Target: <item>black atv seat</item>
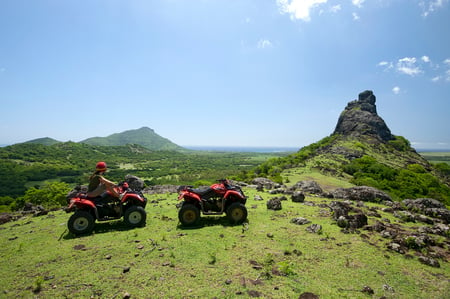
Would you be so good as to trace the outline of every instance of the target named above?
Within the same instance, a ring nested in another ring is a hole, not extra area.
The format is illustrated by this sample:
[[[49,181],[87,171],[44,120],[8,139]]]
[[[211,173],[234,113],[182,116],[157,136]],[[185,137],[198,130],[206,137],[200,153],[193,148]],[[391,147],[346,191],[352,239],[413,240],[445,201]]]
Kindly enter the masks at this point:
[[[214,190],[210,187],[209,187],[205,189],[198,189],[190,188],[189,191],[199,194],[201,196],[203,196],[213,191]]]

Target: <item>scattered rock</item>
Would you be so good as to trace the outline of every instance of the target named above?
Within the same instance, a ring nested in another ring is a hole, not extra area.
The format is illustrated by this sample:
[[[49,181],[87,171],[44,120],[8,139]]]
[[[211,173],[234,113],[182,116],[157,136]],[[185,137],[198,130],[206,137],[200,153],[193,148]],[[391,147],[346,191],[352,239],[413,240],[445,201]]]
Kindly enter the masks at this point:
[[[323,191],[319,184],[316,182],[311,180],[311,181],[305,180],[307,181],[300,181],[296,183],[296,184],[289,188],[289,190],[294,191],[302,191],[311,194],[316,194],[318,195],[323,194]]]
[[[420,256],[418,259],[421,263],[432,267],[440,268],[440,263],[436,260],[432,258],[423,256]]]
[[[374,294],[374,292],[372,288],[368,286],[364,286],[361,291],[361,292],[366,293],[372,295]]]
[[[250,260],[249,262],[252,266],[253,269],[260,270],[264,267],[257,262],[253,260]]]
[[[282,209],[281,200],[278,198],[272,198],[274,199],[270,199],[267,203],[267,209],[276,210],[280,210]]]
[[[299,191],[295,191],[291,196],[293,202],[304,202],[305,198],[305,196],[303,192]]]
[[[319,299],[319,296],[314,294],[310,292],[306,292],[302,293],[299,297],[299,299]]]
[[[298,225],[302,225],[311,223],[312,222],[307,219],[302,217],[296,217],[298,218],[293,218],[290,222]]]
[[[254,198],[255,201],[261,201],[264,199],[259,195],[255,195]]]
[[[86,246],[83,244],[78,244],[80,245],[76,245],[72,248],[75,250],[86,250]]]
[[[311,233],[318,233],[322,231],[322,226],[318,224],[313,224],[309,226],[306,228],[306,232],[307,231]]]
[[[260,297],[263,295],[258,291],[254,290],[250,290],[246,293],[251,297]]]
[[[269,190],[282,187],[282,185],[278,183],[276,183],[269,179],[260,177],[261,178],[254,178],[251,183],[252,185],[256,185],[259,187],[255,188],[259,191],[261,191],[265,189]]]

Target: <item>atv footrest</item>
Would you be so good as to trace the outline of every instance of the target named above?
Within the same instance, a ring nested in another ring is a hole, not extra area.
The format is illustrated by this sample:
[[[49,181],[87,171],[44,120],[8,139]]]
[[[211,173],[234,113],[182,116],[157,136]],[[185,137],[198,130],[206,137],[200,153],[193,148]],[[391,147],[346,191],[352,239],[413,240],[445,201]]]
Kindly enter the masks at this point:
[[[209,211],[207,212],[203,212],[204,215],[221,215],[224,213],[222,212],[213,212]]]

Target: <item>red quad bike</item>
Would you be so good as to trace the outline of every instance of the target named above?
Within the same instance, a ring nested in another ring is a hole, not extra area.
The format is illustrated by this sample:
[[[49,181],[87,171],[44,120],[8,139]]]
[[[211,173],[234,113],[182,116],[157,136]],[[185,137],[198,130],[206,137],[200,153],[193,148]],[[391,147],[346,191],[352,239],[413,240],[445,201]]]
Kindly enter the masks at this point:
[[[226,212],[228,220],[234,224],[239,224],[243,222],[247,219],[247,210],[245,206],[246,198],[240,186],[232,185],[229,180],[221,179],[216,183],[204,189],[194,189],[189,186],[180,186],[178,199],[183,201],[179,210],[178,217],[182,225],[187,226],[197,225],[200,218],[200,211],[205,215],[221,215]]]
[[[113,197],[109,192],[105,192],[102,196],[91,198],[87,197],[86,193],[80,192],[76,196],[71,198],[66,212],[75,212],[70,217],[68,221],[68,228],[70,232],[76,235],[92,233],[94,227],[95,221],[107,221],[124,217],[124,222],[130,227],[136,227],[143,226],[146,221],[146,213],[145,208],[147,200],[141,192],[132,190],[128,187],[128,183],[125,182],[118,185],[120,198]]]

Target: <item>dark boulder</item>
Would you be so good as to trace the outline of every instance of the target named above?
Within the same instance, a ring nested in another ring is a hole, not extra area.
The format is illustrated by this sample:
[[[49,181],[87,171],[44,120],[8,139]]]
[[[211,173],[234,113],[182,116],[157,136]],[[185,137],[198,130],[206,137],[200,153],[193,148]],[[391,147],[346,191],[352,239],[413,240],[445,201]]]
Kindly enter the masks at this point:
[[[125,180],[128,184],[130,188],[136,191],[141,191],[144,187],[144,181],[141,179],[135,176],[131,175],[126,175],[125,178]]]
[[[281,200],[278,198],[271,198],[267,203],[267,209],[276,210],[280,210],[282,209]]]
[[[293,202],[304,202],[305,198],[305,197],[304,193],[299,191],[295,191],[291,196]]]

